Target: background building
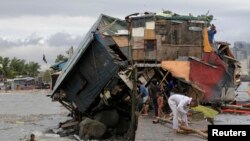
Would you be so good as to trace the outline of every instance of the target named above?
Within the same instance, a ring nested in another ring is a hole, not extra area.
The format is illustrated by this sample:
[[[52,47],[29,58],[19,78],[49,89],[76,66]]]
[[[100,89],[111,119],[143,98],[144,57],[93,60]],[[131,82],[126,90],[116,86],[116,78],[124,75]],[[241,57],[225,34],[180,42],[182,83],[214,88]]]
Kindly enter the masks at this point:
[[[250,69],[250,43],[243,41],[236,41],[235,43],[234,41],[234,46],[233,51],[237,60],[239,60],[242,67],[241,71],[243,76],[249,76],[250,71],[249,67]]]

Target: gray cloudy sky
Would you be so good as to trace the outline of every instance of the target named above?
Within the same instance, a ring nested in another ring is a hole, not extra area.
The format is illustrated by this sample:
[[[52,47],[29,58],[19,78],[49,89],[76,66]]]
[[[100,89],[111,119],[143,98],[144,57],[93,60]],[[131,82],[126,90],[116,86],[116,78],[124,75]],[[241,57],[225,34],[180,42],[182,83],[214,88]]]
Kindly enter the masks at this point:
[[[27,62],[32,61],[40,63],[43,70],[48,68],[52,64],[54,63],[55,58],[59,53],[64,54],[67,49],[72,45],[76,48],[86,33],[101,13],[120,18],[123,18],[131,13],[140,12],[142,13],[146,11],[151,12],[158,12],[163,10],[170,10],[176,13],[186,15],[191,13],[195,16],[209,12],[209,13],[214,15],[215,20],[213,22],[217,28],[216,40],[225,41],[229,42],[233,45],[234,41],[243,41],[250,42],[250,16],[250,0],[122,0],[42,0],[0,0],[0,49],[1,47],[0,56],[9,57],[15,57],[26,60]],[[42,54],[45,54],[49,63],[45,64],[42,60]]]

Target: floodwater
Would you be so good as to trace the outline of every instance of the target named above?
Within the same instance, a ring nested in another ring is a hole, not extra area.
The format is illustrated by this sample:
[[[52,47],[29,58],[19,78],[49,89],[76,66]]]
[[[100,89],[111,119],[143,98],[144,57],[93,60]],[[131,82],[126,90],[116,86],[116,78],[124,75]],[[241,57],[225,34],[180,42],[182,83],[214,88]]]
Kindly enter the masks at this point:
[[[49,94],[49,91],[40,91],[34,90],[32,91],[24,91],[6,92],[8,93],[2,92],[0,94],[0,141],[16,141],[21,140],[26,137],[33,133],[37,135],[41,135],[44,131],[58,127],[59,122],[63,122],[70,118],[66,116],[69,112],[57,102],[52,102],[51,98],[45,95]]]
[[[66,116],[69,112],[58,102],[52,102],[51,98],[45,95],[50,94],[50,91],[40,90],[35,90],[31,91],[22,91],[8,92],[6,93],[3,91],[0,92],[0,141],[15,141],[22,140],[33,132],[37,135],[39,141],[57,141],[69,141],[69,139],[63,138],[48,138],[46,139],[42,138],[42,133],[50,129],[57,128],[59,123],[65,121],[70,118]],[[250,125],[250,115],[222,114],[215,117],[215,124],[246,124]],[[242,101],[250,101],[250,97],[246,92],[248,88],[248,83],[242,83],[242,85],[238,88],[237,93],[237,100]],[[39,134],[41,136],[39,139]]]

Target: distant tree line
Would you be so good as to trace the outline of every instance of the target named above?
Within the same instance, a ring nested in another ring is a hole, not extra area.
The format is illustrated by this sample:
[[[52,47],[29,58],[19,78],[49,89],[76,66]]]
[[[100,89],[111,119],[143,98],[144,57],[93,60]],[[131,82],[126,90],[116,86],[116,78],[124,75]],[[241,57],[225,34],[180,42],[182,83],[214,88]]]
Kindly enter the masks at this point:
[[[0,75],[4,76],[6,78],[14,78],[21,75],[26,76],[36,77],[37,76],[39,72],[40,66],[38,63],[34,62],[30,62],[26,63],[26,61],[22,59],[18,59],[15,57],[11,59],[8,57],[4,57],[0,56]]]
[[[61,54],[60,54],[58,55],[57,56],[55,62],[56,63],[62,61],[64,61],[68,59],[69,58]]]

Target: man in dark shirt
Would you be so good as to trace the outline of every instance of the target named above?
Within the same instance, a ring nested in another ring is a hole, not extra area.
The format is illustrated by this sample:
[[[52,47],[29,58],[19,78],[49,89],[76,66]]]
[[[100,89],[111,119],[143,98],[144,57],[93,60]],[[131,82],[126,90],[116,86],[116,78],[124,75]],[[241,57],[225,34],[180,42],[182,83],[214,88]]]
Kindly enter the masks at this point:
[[[139,88],[140,95],[142,99],[143,104],[143,108],[142,109],[143,115],[148,115],[148,108],[146,107],[148,107],[147,103],[149,95],[148,93],[148,89],[146,87],[142,82],[138,81],[137,84],[137,85]]]
[[[151,84],[149,88],[149,94],[152,101],[153,106],[152,104],[155,114],[156,118],[158,115],[158,111],[157,96],[159,92],[160,94],[160,89],[158,85],[157,84],[157,80],[153,79],[151,82]]]
[[[214,35],[215,35],[217,31],[216,32],[216,28],[213,24],[209,27],[211,28],[208,30],[208,35],[210,44],[213,44],[214,40]]]

